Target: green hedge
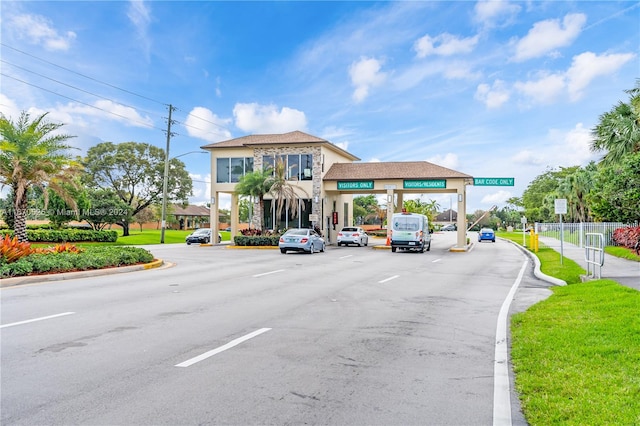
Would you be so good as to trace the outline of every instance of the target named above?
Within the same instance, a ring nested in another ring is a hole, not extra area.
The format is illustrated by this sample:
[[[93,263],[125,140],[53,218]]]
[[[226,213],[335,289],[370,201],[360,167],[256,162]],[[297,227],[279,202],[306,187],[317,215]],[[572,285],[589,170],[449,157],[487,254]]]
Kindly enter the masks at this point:
[[[27,229],[27,239],[31,242],[49,242],[53,243],[74,242],[116,242],[118,235],[117,231],[113,230],[100,230],[100,231],[80,229],[62,229],[58,230],[48,229]],[[15,231],[11,230],[0,230],[0,236],[7,234],[13,237]]]
[[[278,246],[279,236],[235,236],[234,241],[235,245],[240,246]]]
[[[138,247],[100,246],[85,247],[83,252],[79,253],[62,252],[64,253],[33,254],[22,258],[15,262],[7,263],[0,256],[0,278],[4,278],[41,273],[55,273],[131,265],[150,262],[154,259],[152,254],[147,250]]]

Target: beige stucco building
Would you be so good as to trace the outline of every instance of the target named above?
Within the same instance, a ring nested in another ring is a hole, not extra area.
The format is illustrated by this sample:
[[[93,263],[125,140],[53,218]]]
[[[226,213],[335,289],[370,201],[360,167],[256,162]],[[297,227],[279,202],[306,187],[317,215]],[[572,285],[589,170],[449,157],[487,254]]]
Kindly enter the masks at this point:
[[[235,191],[236,184],[243,175],[273,164],[279,159],[285,162],[288,178],[299,197],[299,213],[296,218],[285,212],[278,217],[272,206],[270,196],[266,196],[262,222],[264,229],[279,229],[318,226],[329,243],[335,242],[338,231],[344,226],[353,225],[353,195],[386,194],[388,223],[394,211],[394,206],[402,206],[404,194],[429,193],[455,193],[458,201],[457,211],[466,211],[465,186],[474,182],[471,176],[424,161],[360,163],[359,158],[328,141],[299,131],[282,134],[252,135],[206,145],[201,148],[211,153],[211,228],[218,229],[218,201],[223,193],[231,194],[231,224],[232,236],[238,231],[238,195]],[[463,249],[466,245],[464,215],[459,215],[457,247]],[[255,208],[253,223],[258,223],[259,209]]]

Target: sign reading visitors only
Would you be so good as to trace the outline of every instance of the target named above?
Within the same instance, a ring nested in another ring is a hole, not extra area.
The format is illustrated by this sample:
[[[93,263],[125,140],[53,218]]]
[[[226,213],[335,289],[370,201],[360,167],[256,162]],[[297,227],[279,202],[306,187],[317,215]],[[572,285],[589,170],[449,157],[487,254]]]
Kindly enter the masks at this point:
[[[446,188],[446,180],[403,180],[403,189],[423,189],[442,188]]]
[[[367,181],[337,181],[337,190],[351,190],[374,189],[374,182],[371,180]]]
[[[508,178],[486,177],[481,178],[474,178],[474,186],[514,186],[514,178]]]

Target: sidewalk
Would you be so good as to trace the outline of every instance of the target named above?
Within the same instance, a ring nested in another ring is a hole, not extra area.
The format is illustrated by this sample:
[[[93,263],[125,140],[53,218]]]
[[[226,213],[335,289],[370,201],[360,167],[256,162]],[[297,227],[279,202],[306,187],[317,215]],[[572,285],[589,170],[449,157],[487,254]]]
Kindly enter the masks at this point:
[[[640,262],[623,259],[604,253],[605,258],[604,263],[601,269],[601,278],[606,278],[614,280],[621,284],[635,289],[640,291]],[[577,263],[587,271],[587,264],[585,260],[585,249],[564,241],[562,249],[563,257],[572,260]],[[539,236],[540,243],[555,250],[560,253],[561,251],[560,240],[554,238]],[[590,270],[593,271],[595,265],[590,265]],[[595,268],[597,276],[598,268],[596,264]]]

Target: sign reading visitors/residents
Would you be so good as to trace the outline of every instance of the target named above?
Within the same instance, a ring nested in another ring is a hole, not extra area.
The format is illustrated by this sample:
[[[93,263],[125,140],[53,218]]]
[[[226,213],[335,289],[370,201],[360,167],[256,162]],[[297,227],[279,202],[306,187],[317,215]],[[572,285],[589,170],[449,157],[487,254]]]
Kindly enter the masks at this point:
[[[474,186],[514,186],[514,178],[509,178],[487,177],[481,178],[474,178]]]
[[[403,180],[403,189],[421,189],[446,188],[446,180],[442,179],[443,180]]]
[[[361,189],[369,190],[374,188],[374,183],[371,179],[367,181],[337,181],[337,189],[340,190],[363,190]]]

